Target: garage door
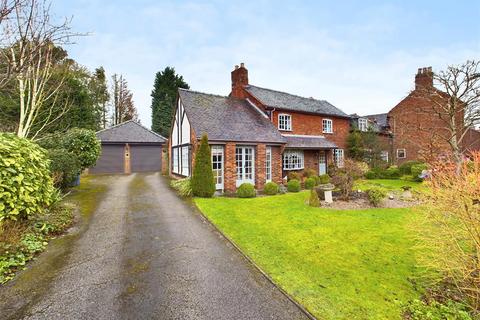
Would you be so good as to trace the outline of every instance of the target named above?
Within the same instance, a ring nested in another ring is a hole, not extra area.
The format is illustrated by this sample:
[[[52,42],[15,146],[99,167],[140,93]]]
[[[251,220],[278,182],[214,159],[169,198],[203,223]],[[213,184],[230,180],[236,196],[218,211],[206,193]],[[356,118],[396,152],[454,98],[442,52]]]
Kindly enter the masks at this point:
[[[131,161],[131,172],[152,172],[161,171],[162,150],[162,146],[152,146],[130,145]]]
[[[124,145],[102,145],[102,149],[101,154],[94,167],[90,168],[89,172],[94,173],[124,173]]]

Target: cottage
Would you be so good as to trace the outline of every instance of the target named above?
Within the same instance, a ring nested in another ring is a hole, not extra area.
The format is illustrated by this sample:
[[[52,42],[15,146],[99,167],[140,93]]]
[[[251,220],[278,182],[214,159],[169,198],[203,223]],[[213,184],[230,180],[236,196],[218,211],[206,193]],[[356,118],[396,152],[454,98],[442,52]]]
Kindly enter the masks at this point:
[[[198,142],[203,134],[208,134],[210,144],[212,148],[212,163],[218,191],[234,192],[239,185],[246,182],[254,184],[257,189],[263,189],[264,184],[269,181],[281,183],[283,178],[291,171],[301,171],[312,168],[317,174],[327,173],[328,164],[335,162],[339,166],[343,165],[345,143],[349,130],[350,117],[327,101],[301,97],[296,95],[251,85],[248,80],[248,72],[243,63],[231,72],[232,90],[228,97],[209,94],[189,90],[179,89],[169,148],[171,162],[170,171],[173,176],[182,177],[190,176]]]

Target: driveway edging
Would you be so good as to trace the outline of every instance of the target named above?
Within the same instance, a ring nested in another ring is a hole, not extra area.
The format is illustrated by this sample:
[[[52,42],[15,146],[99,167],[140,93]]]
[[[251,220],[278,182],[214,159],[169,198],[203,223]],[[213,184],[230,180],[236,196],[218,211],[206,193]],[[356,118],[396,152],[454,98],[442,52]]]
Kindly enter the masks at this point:
[[[272,278],[263,270],[262,270],[260,266],[255,263],[253,259],[249,257],[246,253],[243,252],[241,248],[211,221],[198,207],[195,202],[192,197],[192,202],[194,207],[207,222],[219,233],[248,261],[277,289],[289,300],[297,306],[309,319],[314,320],[318,319],[310,313],[306,308],[294,299],[294,298],[278,285],[274,282]]]

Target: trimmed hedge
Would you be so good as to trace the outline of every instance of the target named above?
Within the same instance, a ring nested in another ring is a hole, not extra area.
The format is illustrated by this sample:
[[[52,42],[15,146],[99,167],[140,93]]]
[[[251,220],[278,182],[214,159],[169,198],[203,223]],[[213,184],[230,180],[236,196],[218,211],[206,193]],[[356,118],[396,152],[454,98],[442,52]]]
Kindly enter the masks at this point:
[[[244,183],[240,185],[236,192],[237,197],[242,198],[251,198],[256,197],[256,191],[253,184],[249,183]]]
[[[55,187],[59,188],[64,189],[68,188],[74,182],[77,177],[81,172],[81,166],[79,160],[71,153],[64,149],[52,149],[48,151],[48,157],[50,160],[50,167],[49,167],[53,177]]]
[[[80,163],[81,169],[83,170],[90,167],[94,166],[96,162],[100,155],[101,149],[101,145],[99,140],[98,140],[94,131],[86,129],[73,128],[67,132],[63,140],[63,148],[75,155]]]
[[[387,196],[387,192],[384,189],[380,188],[372,187],[374,188],[369,189],[366,191],[368,198],[369,202],[374,206],[377,207],[383,200]]]
[[[279,192],[279,188],[278,184],[277,184],[273,182],[269,182],[265,184],[264,189],[264,194],[269,195],[274,195],[278,193]]]
[[[301,190],[301,186],[299,180],[294,179],[289,181],[288,180],[287,187],[288,192],[299,192]]]
[[[56,197],[56,193],[50,173],[49,164],[45,150],[36,144],[27,139],[19,138],[12,134],[0,133],[0,221],[6,219],[16,220],[19,218],[26,218],[30,215],[41,212],[47,207],[53,203]]]
[[[314,188],[316,184],[316,182],[314,178],[312,177],[305,179],[304,185],[305,189],[308,189],[309,190]]]
[[[208,143],[208,137],[205,133],[202,137],[200,145],[198,151],[196,152],[195,163],[192,176],[191,183],[192,191],[194,196],[201,197],[206,197],[208,198],[213,196],[215,192],[215,185],[212,167],[211,158],[211,151],[210,147]]]
[[[330,177],[328,174],[324,174],[317,177],[317,185],[324,184],[326,184],[330,183],[331,178]]]
[[[408,161],[406,162],[405,162],[399,166],[399,170],[402,175],[411,175],[412,173],[412,171],[411,170],[413,165],[423,164],[423,162],[417,161]]]

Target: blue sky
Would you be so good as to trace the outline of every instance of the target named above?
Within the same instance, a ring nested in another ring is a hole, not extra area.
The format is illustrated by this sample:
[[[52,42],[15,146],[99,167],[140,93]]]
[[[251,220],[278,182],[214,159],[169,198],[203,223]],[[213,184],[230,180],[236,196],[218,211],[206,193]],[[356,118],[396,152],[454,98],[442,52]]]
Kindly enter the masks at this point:
[[[236,63],[244,62],[249,71],[249,83],[304,96],[327,100],[348,113],[370,114],[388,111],[413,88],[414,75],[418,67],[432,66],[437,72],[450,64],[458,64],[468,59],[480,59],[480,1],[242,1],[126,1],[88,0],[66,1],[53,0],[52,7],[56,17],[73,16],[73,28],[79,32],[91,32],[90,36],[79,38],[74,45],[68,47],[71,57],[90,69],[103,65],[109,74],[118,73],[124,74],[129,83],[143,124],[150,126],[150,97],[155,73],[171,65],[183,76],[193,90],[226,95],[230,92],[230,73]]]

